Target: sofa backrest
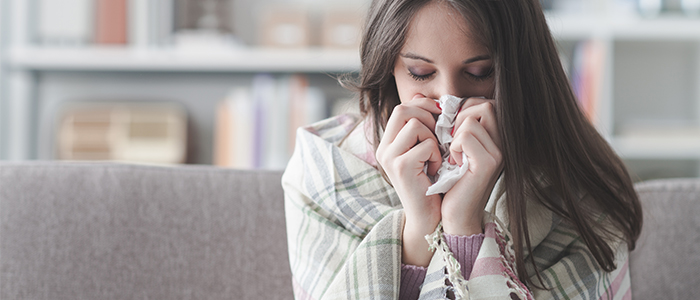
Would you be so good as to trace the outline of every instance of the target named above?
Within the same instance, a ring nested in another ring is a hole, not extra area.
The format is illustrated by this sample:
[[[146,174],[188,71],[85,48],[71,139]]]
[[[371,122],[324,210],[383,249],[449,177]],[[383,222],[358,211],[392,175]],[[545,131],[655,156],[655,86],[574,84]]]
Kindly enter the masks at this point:
[[[161,167],[98,163],[58,163],[54,162],[10,163],[0,163],[0,299],[292,299],[292,285],[287,253],[283,194],[280,183],[281,171],[243,171],[201,166]]]
[[[287,253],[283,193],[280,185],[281,171],[244,171],[202,166],[161,167],[97,163],[66,163],[50,162],[16,163],[0,162],[0,299],[292,299],[292,285]],[[700,179],[674,179],[645,182],[636,185],[645,214],[644,227],[636,248],[630,255],[630,272],[634,299],[693,299],[700,291]]]
[[[672,179],[645,182],[635,185],[642,204],[644,213],[644,223],[642,233],[635,250],[630,253],[630,272],[633,295],[633,299],[696,299],[700,293],[700,179]]]

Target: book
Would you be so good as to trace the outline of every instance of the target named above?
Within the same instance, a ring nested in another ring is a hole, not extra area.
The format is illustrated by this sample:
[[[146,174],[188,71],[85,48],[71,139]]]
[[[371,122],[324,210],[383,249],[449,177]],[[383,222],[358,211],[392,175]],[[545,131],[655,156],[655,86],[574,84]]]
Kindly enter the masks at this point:
[[[127,0],[128,8],[128,41],[134,48],[141,49],[149,47],[160,47],[167,46],[172,44],[175,20],[176,16],[174,0]]]
[[[253,157],[254,143],[254,124],[254,119],[252,114],[253,108],[250,90],[246,89],[236,89],[233,94],[229,108],[233,117],[232,128],[232,134],[233,138],[231,138],[233,163],[231,167],[242,169],[251,169],[255,168]]]
[[[605,47],[601,41],[593,40],[589,40],[580,42],[576,45],[573,56],[571,75],[572,86],[580,107],[590,122],[594,124],[598,124],[598,117],[599,101],[602,91],[603,75],[605,60]]]
[[[265,167],[269,169],[284,169],[291,155],[287,148],[288,139],[287,128],[289,121],[289,76],[283,76],[274,81],[274,93],[272,97],[267,99],[268,125],[269,129],[266,134]]]
[[[268,150],[273,151],[271,142],[268,138],[277,130],[276,126],[282,126],[282,124],[273,124],[273,111],[275,107],[276,97],[275,89],[276,85],[274,77],[266,74],[254,76],[252,84],[253,104],[253,128],[252,159],[254,168],[264,168],[268,154]]]
[[[301,75],[292,75],[289,79],[289,122],[287,132],[288,139],[287,150],[291,154],[293,151],[295,146],[296,134],[297,129],[302,126],[307,125],[306,108],[306,91],[308,86],[308,82],[307,78]]]
[[[128,41],[131,46],[139,49],[148,47],[150,44],[149,23],[149,16],[150,0],[128,0],[128,11],[127,15],[128,21]]]
[[[127,27],[128,15],[127,0],[96,0],[95,27],[95,32],[94,43],[101,44],[127,44],[128,40],[128,25]]]
[[[37,5],[38,12],[37,17],[36,33],[38,41],[44,45],[61,46],[67,46],[82,45],[92,42],[93,34],[93,24],[94,12],[93,1],[89,0],[38,0]]]
[[[174,30],[174,25],[175,7],[174,0],[155,0],[157,4],[156,10],[154,11],[156,20],[155,25],[155,44],[159,46],[169,46],[172,42],[172,38]]]
[[[230,105],[226,98],[218,103],[216,110],[216,120],[214,130],[214,147],[213,164],[219,166],[231,166],[233,163],[233,159],[231,155],[232,151],[232,143],[230,140],[231,136],[232,120],[231,112],[228,107]]]

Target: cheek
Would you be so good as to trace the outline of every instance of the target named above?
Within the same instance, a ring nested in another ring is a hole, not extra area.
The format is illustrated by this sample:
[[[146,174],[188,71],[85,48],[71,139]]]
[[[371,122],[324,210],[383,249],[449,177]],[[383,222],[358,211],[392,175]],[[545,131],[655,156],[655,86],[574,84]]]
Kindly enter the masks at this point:
[[[486,95],[487,98],[492,99],[493,99],[495,92],[495,80],[493,79],[492,78],[484,89],[483,94]]]
[[[418,84],[411,78],[405,74],[395,73],[395,80],[398,93],[401,103],[405,103],[407,101],[411,100],[417,94],[421,94],[425,92],[421,88],[419,84]]]

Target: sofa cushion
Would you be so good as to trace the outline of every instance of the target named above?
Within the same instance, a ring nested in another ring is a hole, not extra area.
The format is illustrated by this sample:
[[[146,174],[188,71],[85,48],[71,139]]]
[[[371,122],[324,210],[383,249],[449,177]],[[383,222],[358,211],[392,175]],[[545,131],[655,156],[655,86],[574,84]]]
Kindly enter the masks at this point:
[[[0,299],[246,299],[250,298],[289,299],[292,294],[290,269],[288,265],[281,172],[263,171],[243,171],[204,166],[161,167],[103,163],[60,163],[56,162],[6,163],[0,163]]]

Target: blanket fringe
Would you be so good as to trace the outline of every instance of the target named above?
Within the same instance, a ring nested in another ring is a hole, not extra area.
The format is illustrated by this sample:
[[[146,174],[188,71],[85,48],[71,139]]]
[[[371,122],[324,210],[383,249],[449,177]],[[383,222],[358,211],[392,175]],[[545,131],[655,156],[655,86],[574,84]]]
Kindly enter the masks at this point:
[[[452,288],[454,289],[456,299],[469,299],[469,293],[467,287],[467,280],[462,276],[460,264],[454,256],[452,252],[448,247],[444,237],[441,222],[432,234],[426,235],[425,237],[429,245],[429,250],[433,252],[438,249],[444,254],[443,258],[446,264],[447,278],[452,284]]]

